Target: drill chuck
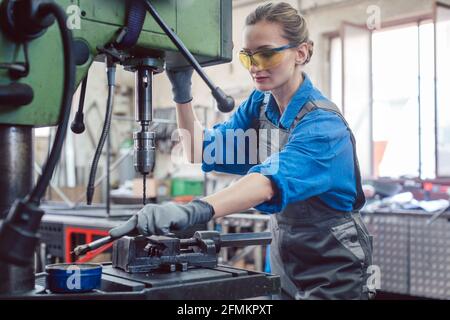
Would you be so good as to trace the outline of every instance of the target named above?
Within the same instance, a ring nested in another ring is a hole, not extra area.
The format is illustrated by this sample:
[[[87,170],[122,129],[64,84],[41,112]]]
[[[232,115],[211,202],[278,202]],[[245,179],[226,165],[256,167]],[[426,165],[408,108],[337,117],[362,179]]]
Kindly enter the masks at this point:
[[[146,175],[152,172],[154,168],[155,162],[155,133],[147,131],[141,131],[139,132],[135,132],[133,136],[134,140],[134,166],[136,171],[144,175]]]

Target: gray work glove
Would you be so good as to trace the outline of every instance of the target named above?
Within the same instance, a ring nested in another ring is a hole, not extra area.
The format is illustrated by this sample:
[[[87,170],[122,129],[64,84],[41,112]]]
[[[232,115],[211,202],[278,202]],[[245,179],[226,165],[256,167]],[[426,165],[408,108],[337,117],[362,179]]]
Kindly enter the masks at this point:
[[[192,81],[191,81],[194,69],[191,67],[185,67],[187,68],[173,70],[169,68],[166,71],[168,77],[172,85],[173,99],[176,103],[182,104],[190,102],[193,99],[191,91]]]
[[[214,216],[214,208],[208,203],[201,200],[194,200],[187,204],[181,204],[169,203],[160,205],[154,204],[148,204],[128,221],[121,225],[110,230],[109,235],[115,239],[131,233],[135,228],[142,235],[164,235],[172,231],[179,230],[183,230],[193,225],[205,223],[209,221]]]

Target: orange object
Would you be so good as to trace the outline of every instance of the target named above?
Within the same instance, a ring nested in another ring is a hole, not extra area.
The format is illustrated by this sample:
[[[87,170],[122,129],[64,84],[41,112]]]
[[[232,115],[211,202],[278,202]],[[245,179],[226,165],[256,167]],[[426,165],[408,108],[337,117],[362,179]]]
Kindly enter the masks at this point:
[[[173,197],[173,201],[175,202],[186,203],[191,201],[194,200],[195,196],[189,195],[184,195],[186,196],[181,196]]]
[[[427,191],[432,191],[433,187],[433,184],[429,182],[425,182],[423,185],[424,190]]]

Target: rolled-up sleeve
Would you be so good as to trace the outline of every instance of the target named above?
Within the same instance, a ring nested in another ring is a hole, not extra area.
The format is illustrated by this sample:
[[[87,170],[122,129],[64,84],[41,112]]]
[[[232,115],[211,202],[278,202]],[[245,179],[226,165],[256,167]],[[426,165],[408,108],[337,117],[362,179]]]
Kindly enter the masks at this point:
[[[330,113],[317,110],[310,113],[303,120],[293,131],[286,145],[280,152],[273,154],[264,162],[251,168],[248,173],[259,173],[269,178],[273,183],[276,189],[275,195],[272,199],[257,206],[255,208],[263,212],[274,213],[280,212],[289,204],[297,201],[301,201],[328,191],[332,184],[332,175],[331,168],[337,152],[341,152],[350,142],[350,137],[346,127],[338,117]]]

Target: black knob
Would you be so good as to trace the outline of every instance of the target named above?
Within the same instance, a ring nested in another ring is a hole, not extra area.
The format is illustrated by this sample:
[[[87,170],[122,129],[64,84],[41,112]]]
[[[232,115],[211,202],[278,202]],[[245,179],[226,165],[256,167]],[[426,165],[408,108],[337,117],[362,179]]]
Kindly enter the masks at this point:
[[[85,131],[84,116],[83,112],[77,112],[73,121],[71,124],[71,128],[72,132],[76,134],[80,134],[84,132]]]
[[[234,99],[230,96],[226,95],[224,91],[221,88],[217,87],[212,93],[218,105],[218,109],[222,112],[226,113],[231,111],[234,109],[235,103]]]

